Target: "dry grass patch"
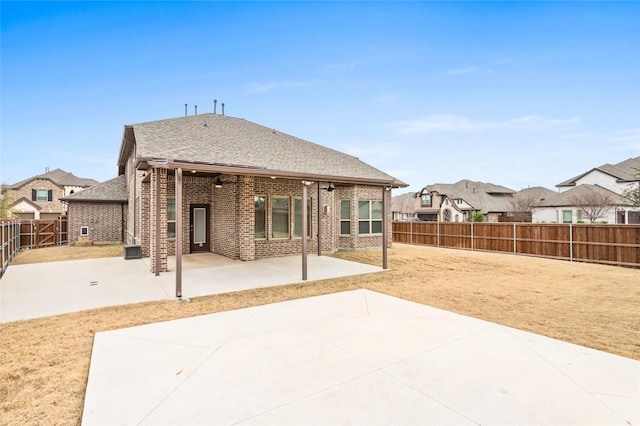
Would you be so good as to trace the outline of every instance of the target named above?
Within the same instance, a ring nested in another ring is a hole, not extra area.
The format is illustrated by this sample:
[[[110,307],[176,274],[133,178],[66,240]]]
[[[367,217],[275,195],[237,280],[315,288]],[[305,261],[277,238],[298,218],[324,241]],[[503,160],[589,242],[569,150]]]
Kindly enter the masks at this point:
[[[2,364],[0,368],[0,424],[80,424],[94,334],[98,332],[343,291],[363,288],[583,345],[640,360],[640,270],[507,255],[410,246],[396,244],[389,251],[389,272],[268,288],[196,298],[187,304],[163,301],[98,309],[40,319],[4,324],[0,326]],[[380,265],[381,251],[361,251],[337,254],[341,258]]]
[[[85,247],[75,246],[59,246],[25,250],[19,252],[11,262],[12,265],[28,264],[58,261],[75,260],[109,257],[114,257],[123,256],[123,244],[114,244],[112,245],[94,245]]]

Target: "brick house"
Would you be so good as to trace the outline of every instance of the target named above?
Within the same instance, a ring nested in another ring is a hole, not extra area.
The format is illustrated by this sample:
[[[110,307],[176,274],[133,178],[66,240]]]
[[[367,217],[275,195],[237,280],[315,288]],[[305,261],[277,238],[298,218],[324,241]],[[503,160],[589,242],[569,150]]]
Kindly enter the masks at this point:
[[[61,200],[65,196],[79,192],[98,183],[97,180],[77,177],[70,173],[60,169],[55,169],[8,186],[7,196],[12,200],[10,210],[15,213],[22,219],[41,219],[45,220],[56,219],[60,216],[66,214],[65,205]]]
[[[426,186],[420,191],[414,194],[415,198],[415,212],[418,219],[425,221],[460,222],[471,221],[475,212],[482,212],[485,222],[498,222],[501,217],[506,217],[511,210],[510,200],[516,192],[506,187],[490,183],[478,182],[464,179],[452,184],[434,184]]]
[[[124,233],[126,228],[127,208],[128,201],[124,174],[115,178],[60,199],[67,204],[68,228],[68,242],[72,245],[78,241],[78,237],[89,237],[93,242],[102,243],[120,243],[124,241]]]
[[[391,189],[408,185],[352,156],[283,133],[246,120],[213,113],[143,123],[125,126],[118,162],[120,176],[124,176],[128,200],[124,240],[126,244],[139,245],[143,256],[150,257],[151,272],[167,271],[167,257],[204,251],[246,261],[267,257],[312,252],[320,253],[375,247],[387,247],[391,242]]]

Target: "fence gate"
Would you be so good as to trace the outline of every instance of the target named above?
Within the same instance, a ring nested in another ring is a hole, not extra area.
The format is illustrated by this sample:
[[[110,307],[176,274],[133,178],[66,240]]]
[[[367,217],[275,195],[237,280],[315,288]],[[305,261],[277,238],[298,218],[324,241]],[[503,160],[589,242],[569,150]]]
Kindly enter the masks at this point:
[[[20,232],[21,248],[27,248],[31,249],[61,245],[66,245],[68,240],[67,237],[67,217],[63,217],[53,220],[21,220]]]
[[[38,249],[40,247],[52,246],[56,244],[57,235],[56,228],[57,221],[40,221],[40,225],[37,230],[37,236],[36,240]]]

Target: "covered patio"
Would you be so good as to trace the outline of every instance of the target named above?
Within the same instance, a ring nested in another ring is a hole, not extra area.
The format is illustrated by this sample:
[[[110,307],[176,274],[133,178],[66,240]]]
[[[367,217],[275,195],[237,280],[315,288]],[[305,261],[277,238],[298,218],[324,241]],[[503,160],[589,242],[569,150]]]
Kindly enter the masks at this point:
[[[169,271],[157,275],[149,274],[149,258],[126,260],[122,258],[105,258],[21,265],[12,265],[0,281],[0,323],[51,316],[90,309],[159,300],[175,300],[176,286],[175,257],[169,257]],[[299,256],[290,256],[262,259],[251,262],[245,262],[210,253],[182,255],[183,299],[187,298],[301,282]],[[309,280],[318,280],[384,271],[379,267],[341,260],[327,256],[309,256]]]

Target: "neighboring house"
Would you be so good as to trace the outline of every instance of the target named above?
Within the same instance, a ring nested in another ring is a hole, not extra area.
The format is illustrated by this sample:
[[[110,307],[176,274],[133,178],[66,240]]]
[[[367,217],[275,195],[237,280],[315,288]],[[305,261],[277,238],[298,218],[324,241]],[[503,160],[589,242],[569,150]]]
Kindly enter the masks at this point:
[[[79,237],[89,237],[93,243],[120,243],[125,240],[124,235],[126,227],[127,209],[128,202],[125,176],[121,175],[115,178],[62,198],[61,200],[68,204],[68,240],[71,245],[75,244]]]
[[[507,217],[502,216],[499,218],[501,221],[532,222],[532,215],[534,207],[538,206],[550,198],[555,196],[558,192],[539,186],[537,187],[531,187],[523,189],[513,194],[513,195],[508,201],[508,208]]]
[[[167,257],[176,253],[176,247],[181,247],[181,253],[212,252],[235,259],[246,260],[299,253],[303,252],[302,232],[308,235],[308,250],[324,252],[383,246],[391,243],[391,221],[387,220],[387,241],[383,241],[383,217],[391,218],[391,188],[406,187],[404,183],[354,157],[245,120],[213,113],[149,122],[125,126],[118,162],[120,175],[125,178],[128,201],[124,241],[128,244],[140,245],[143,256],[150,256],[152,272],[167,271]],[[307,230],[303,229],[303,196],[307,193]]]
[[[12,200],[10,210],[17,213],[21,219],[55,219],[62,215],[66,214],[65,205],[61,202],[61,198],[83,190],[98,183],[97,180],[77,177],[70,173],[59,169],[55,169],[8,186],[7,196]]]
[[[396,221],[400,221],[415,220],[416,218],[415,193],[404,193],[406,194],[397,195],[392,198],[392,205],[391,209],[392,213],[392,220]]]
[[[453,184],[435,184],[426,186],[420,191],[415,194],[416,212],[417,218],[424,221],[461,222],[466,221],[472,221],[474,213],[482,213],[485,222],[498,222],[501,217],[507,217],[510,207],[509,200],[516,192],[506,187],[487,183],[465,180],[461,180]]]
[[[550,197],[533,210],[533,221],[537,223],[589,223],[589,210],[599,209],[602,214],[595,222],[618,224],[640,224],[640,213],[637,208],[626,205],[623,195],[624,191],[640,184],[640,157],[634,157],[616,164],[605,164],[556,185],[560,192],[553,197]]]

